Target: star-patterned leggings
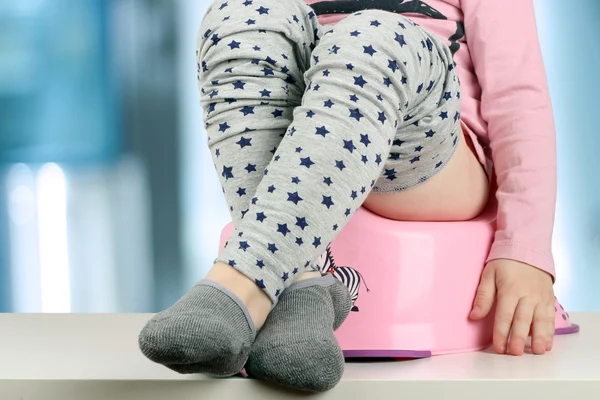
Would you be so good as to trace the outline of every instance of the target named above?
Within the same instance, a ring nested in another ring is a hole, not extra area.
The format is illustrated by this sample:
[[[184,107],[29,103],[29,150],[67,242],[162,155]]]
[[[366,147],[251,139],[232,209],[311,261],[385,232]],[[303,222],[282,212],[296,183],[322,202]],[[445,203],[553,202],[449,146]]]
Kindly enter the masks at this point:
[[[413,187],[435,175],[451,158],[461,137],[459,121],[460,88],[449,48],[444,42],[401,15],[379,10],[367,10],[350,15],[334,26],[321,26],[311,8],[300,0],[219,0],[212,4],[199,31],[197,55],[199,83],[209,146],[236,229],[217,260],[229,264],[256,282],[274,301],[298,274],[310,268],[372,190],[380,192],[398,191]]]

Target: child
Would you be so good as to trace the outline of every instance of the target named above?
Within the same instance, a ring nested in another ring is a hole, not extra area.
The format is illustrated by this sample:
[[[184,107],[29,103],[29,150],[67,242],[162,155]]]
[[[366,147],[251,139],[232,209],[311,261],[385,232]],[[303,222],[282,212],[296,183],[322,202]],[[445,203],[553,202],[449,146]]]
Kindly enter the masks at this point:
[[[496,300],[494,344],[497,353],[522,354],[527,336],[532,331],[533,352],[540,355],[552,348],[554,328],[553,265],[551,245],[555,197],[555,136],[551,105],[537,37],[532,0],[441,0],[415,1],[390,0],[322,1],[309,6],[300,0],[217,0],[205,16],[199,34],[197,55],[201,98],[208,141],[236,229],[208,275],[172,307],[156,315],[140,334],[140,347],[147,357],[178,372],[231,376],[245,367],[250,376],[305,390],[322,391],[332,388],[342,377],[344,358],[332,332],[346,319],[352,303],[347,289],[330,275],[314,272],[316,260],[361,205],[384,217],[402,220],[468,220],[480,214],[493,190],[497,203],[497,231],[470,317],[484,318]]]

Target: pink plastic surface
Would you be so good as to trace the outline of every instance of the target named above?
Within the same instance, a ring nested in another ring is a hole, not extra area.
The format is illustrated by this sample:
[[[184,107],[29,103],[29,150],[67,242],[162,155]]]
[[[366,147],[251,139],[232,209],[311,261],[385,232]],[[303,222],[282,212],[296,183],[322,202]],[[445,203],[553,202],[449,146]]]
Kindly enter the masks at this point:
[[[491,245],[494,231],[494,218],[492,213],[486,213],[474,220],[463,222],[397,222],[380,217],[361,208],[353,217],[330,246],[330,257],[323,256],[319,262],[334,276],[352,276],[350,280],[344,279],[351,290],[356,288],[356,278],[361,278],[353,311],[336,334],[346,357],[401,357],[420,358],[436,355],[480,350],[492,345],[492,314],[483,321],[473,322],[468,317],[484,264]],[[556,334],[575,333],[579,327],[571,323],[561,306],[556,301]],[[222,231],[221,248],[233,230],[231,223]]]
[[[555,299],[555,335],[561,335],[575,333],[579,332],[580,327],[576,324],[572,323],[569,318],[569,315],[564,309],[557,299]]]

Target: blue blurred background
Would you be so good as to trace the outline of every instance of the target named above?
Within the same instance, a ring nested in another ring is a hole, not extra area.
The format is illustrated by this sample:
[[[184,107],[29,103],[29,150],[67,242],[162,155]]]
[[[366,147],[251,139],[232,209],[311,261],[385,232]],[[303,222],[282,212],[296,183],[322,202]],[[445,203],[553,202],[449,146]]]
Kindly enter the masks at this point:
[[[150,312],[165,308],[178,299],[209,268],[217,250],[219,229],[229,219],[206,146],[197,94],[195,52],[196,33],[209,0],[0,0],[0,312]],[[563,0],[537,0],[536,5],[539,30],[557,122],[559,161],[559,193],[554,245],[558,275],[556,293],[569,310],[600,311],[600,145],[598,104],[600,59],[600,1],[576,0],[566,7]]]

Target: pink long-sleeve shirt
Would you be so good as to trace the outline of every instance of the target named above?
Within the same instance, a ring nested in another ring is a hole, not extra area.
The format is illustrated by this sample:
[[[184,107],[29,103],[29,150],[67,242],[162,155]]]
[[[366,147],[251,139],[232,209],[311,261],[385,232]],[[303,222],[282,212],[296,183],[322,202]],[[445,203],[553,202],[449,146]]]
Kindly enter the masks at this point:
[[[546,75],[537,34],[533,0],[426,0],[421,2],[433,9],[433,16],[411,13],[402,14],[446,41],[455,50],[454,59],[461,84],[461,120],[463,127],[473,140],[476,152],[482,164],[493,169],[496,178],[497,226],[495,238],[487,260],[511,259],[532,265],[555,276],[555,270],[551,247],[556,197],[556,139],[554,121]],[[343,14],[319,15],[319,21],[325,25],[332,25],[344,18]],[[414,0],[397,0],[398,3],[410,3]],[[324,0],[305,0],[309,4]]]

